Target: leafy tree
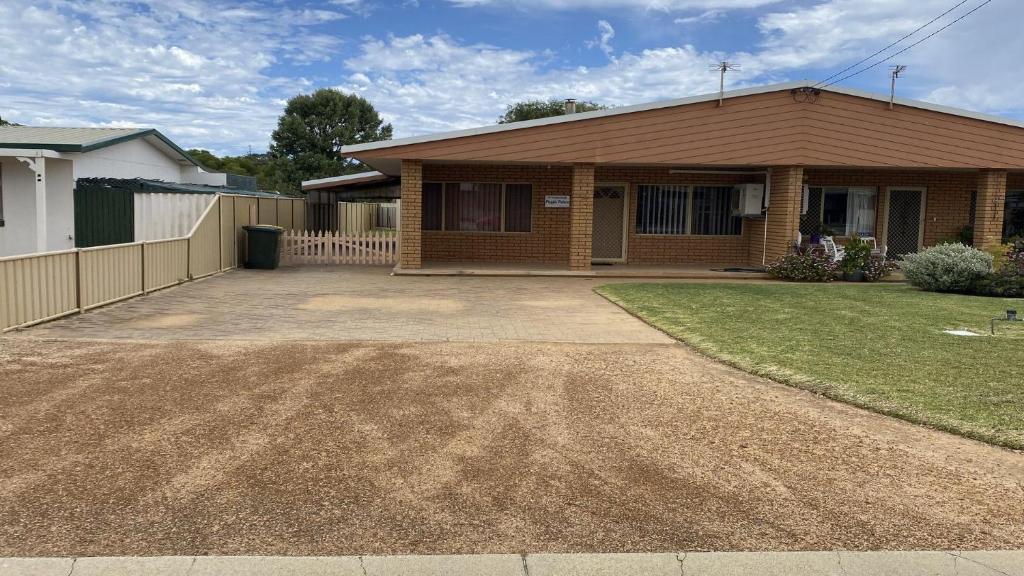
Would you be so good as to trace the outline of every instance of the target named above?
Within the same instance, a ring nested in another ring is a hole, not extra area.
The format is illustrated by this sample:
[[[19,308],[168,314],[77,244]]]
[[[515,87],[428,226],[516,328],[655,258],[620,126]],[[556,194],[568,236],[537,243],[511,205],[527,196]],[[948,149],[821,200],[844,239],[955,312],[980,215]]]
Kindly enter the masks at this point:
[[[551,99],[546,101],[542,100],[534,100],[518,102],[508,106],[505,112],[498,120],[500,124],[557,116],[565,114],[565,104],[563,100]],[[605,109],[608,107],[589,101],[581,101],[576,103],[576,113]]]
[[[364,98],[332,89],[320,89],[308,95],[298,95],[289,100],[273,134],[270,150],[270,163],[279,181],[290,184],[297,189],[302,180],[340,175],[360,171],[364,167],[355,160],[341,158],[340,153],[341,146],[391,139],[393,126],[384,122],[371,104]]]
[[[0,119],[0,126],[19,126],[19,124],[14,123],[4,120],[1,116]]]

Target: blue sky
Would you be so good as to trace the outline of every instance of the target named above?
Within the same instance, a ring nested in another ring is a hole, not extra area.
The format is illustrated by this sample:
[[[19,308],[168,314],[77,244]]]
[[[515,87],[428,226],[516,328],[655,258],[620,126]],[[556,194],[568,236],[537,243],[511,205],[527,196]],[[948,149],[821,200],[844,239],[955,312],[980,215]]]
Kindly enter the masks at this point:
[[[0,5],[0,117],[29,125],[93,125],[157,127],[184,147],[204,147],[221,154],[265,150],[286,98],[321,87],[334,87],[365,96],[394,126],[396,137],[491,124],[509,103],[522,99],[574,97],[618,106],[716,91],[718,78],[707,66],[725,58],[743,67],[728,77],[731,88],[806,78],[819,80],[859,60],[957,4],[959,0],[497,0],[277,0],[257,2],[248,0],[4,0]],[[1024,1],[994,0],[973,15],[895,60],[911,67],[900,82],[900,95],[1024,119],[1024,76],[1018,73],[1024,46],[1018,23],[1024,20]],[[888,89],[887,64],[848,80],[844,85],[885,93]],[[969,0],[914,40],[980,4],[984,0]]]

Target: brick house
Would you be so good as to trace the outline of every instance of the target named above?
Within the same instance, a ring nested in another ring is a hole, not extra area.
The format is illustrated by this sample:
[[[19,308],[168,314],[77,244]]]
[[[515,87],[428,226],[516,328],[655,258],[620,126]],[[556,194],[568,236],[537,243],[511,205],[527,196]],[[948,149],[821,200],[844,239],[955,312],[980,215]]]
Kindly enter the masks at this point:
[[[790,83],[726,92],[722,101],[712,95],[345,147],[342,152],[387,175],[400,176],[402,242],[399,267],[409,269],[445,262],[484,262],[552,265],[585,271],[595,262],[680,266],[730,265],[758,267],[783,255],[798,237],[823,229],[840,238],[852,235],[873,236],[895,257],[959,235],[972,226],[975,245],[985,247],[1022,232],[1024,212],[1024,123],[910,100],[888,98],[844,88],[816,89],[808,83]]]

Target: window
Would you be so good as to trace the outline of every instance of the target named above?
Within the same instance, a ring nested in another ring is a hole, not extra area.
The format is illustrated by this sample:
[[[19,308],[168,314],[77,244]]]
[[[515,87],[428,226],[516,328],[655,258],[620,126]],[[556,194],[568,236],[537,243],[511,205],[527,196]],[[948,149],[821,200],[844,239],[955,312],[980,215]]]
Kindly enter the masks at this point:
[[[531,231],[532,207],[532,184],[518,184],[451,182],[444,183],[429,182],[422,185],[422,212],[421,221],[423,230],[502,232],[527,232]]]
[[[442,218],[443,201],[442,184],[438,183],[424,183],[422,189],[422,230],[442,230],[443,216]]]
[[[1024,236],[1024,191],[1008,191],[1005,198],[1003,232],[1003,241],[1007,242],[1012,238],[1020,237]]]
[[[822,188],[810,188],[809,208],[816,203],[816,196],[821,194],[821,216],[819,221],[835,235],[851,236],[855,234],[862,236],[873,236],[875,232],[877,189],[864,187],[826,187]],[[811,230],[813,218],[809,215],[803,219],[802,229]]]
[[[680,235],[687,232],[688,206],[688,190],[686,186],[674,185],[650,185],[642,184],[637,186],[636,234],[653,234]]]
[[[693,213],[691,227],[691,233],[701,235],[739,235],[741,230],[741,217],[733,215],[732,210],[733,196],[738,194],[732,186],[698,186],[693,188]]]

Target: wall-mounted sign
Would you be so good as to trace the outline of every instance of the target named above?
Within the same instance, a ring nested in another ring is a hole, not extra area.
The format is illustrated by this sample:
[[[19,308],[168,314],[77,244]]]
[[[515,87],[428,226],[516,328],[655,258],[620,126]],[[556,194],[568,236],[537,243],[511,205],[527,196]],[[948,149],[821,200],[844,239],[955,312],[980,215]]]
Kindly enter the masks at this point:
[[[568,208],[570,205],[570,196],[566,195],[545,195],[545,208]]]

